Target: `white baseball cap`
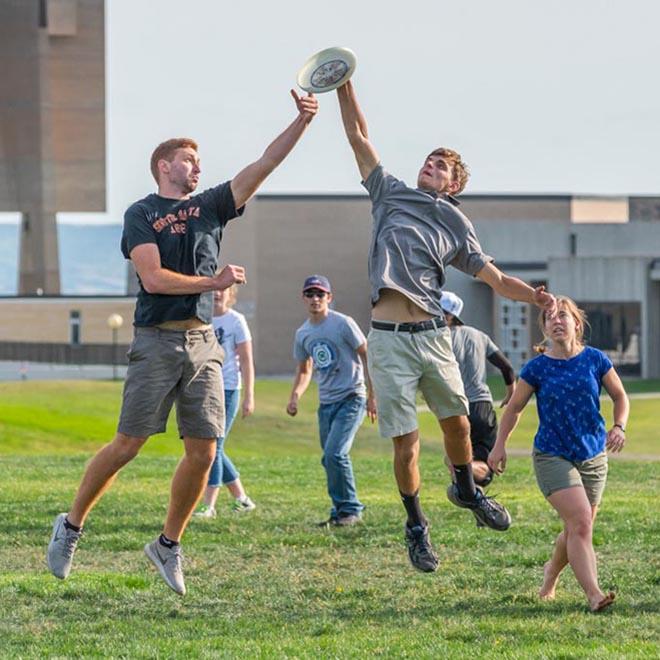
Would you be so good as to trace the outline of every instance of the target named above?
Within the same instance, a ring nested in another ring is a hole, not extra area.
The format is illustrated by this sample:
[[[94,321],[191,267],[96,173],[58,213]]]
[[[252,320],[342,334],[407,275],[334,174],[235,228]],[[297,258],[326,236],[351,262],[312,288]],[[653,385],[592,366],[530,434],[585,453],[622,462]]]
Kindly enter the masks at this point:
[[[464,304],[462,299],[454,293],[450,291],[443,291],[441,297],[440,304],[443,310],[453,316],[456,324],[460,325],[464,324],[460,317]]]

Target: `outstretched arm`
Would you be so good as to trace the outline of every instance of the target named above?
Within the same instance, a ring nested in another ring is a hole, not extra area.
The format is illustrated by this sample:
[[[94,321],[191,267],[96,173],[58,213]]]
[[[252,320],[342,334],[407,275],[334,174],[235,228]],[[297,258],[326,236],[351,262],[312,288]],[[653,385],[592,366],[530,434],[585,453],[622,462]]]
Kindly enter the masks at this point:
[[[231,188],[236,208],[242,207],[256,192],[266,178],[286,157],[292,150],[318,111],[318,103],[315,97],[311,94],[305,97],[299,97],[295,91],[291,89],[291,94],[295,101],[299,113],[295,120],[269,145],[261,157],[238,173],[231,181]]]
[[[487,459],[488,466],[497,474],[501,474],[504,470],[506,466],[506,442],[517,425],[521,413],[535,390],[525,380],[520,379],[517,384],[512,398],[505,409],[499,424],[496,442]]]
[[[358,103],[353,86],[350,80],[337,90],[343,125],[349,142],[353,150],[362,179],[366,180],[379,162],[379,157],[374,147],[369,140],[366,119]]]
[[[510,299],[533,304],[542,309],[551,310],[555,307],[556,303],[554,296],[546,291],[544,286],[533,288],[518,278],[507,275],[502,272],[491,263],[488,263],[475,275],[480,279],[490,286],[495,292],[502,296]]]

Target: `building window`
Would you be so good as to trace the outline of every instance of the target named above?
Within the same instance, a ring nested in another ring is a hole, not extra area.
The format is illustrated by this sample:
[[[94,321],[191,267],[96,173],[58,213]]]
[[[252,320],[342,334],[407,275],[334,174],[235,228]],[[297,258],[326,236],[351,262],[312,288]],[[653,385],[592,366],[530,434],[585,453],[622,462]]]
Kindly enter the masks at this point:
[[[614,302],[580,301],[579,306],[586,311],[589,322],[585,338],[590,345],[603,351],[610,357],[619,374],[630,376],[640,376],[642,371],[641,357],[642,335],[642,311],[640,302]]]
[[[76,346],[81,344],[81,318],[80,311],[76,310],[71,310],[69,317],[69,343]]]
[[[506,300],[508,301],[496,304],[496,320],[499,326],[499,339],[498,343],[501,349],[511,362],[515,370],[519,370],[529,354],[530,338],[528,318],[529,306],[523,303]]]

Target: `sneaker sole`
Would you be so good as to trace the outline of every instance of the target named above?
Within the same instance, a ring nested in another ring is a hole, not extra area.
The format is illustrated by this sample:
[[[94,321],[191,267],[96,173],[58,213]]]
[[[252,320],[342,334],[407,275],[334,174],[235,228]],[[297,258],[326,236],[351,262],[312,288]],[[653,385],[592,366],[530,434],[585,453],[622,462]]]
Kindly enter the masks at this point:
[[[418,571],[424,573],[432,573],[437,571],[439,566],[439,563],[434,566],[436,567],[433,567],[423,568],[416,565],[410,560],[411,565]]]
[[[487,527],[495,531],[499,531],[503,532],[508,530],[510,528],[512,520],[510,515],[507,511],[507,520],[505,525],[494,524],[487,519],[481,519],[476,511],[472,510],[473,515],[477,521],[477,526]]]
[[[166,584],[176,593],[181,596],[185,595],[185,586],[182,592],[172,584],[164,571],[160,562],[157,557],[154,556],[151,550],[151,544],[149,543],[144,546],[144,552],[147,557],[152,563],[158,571],[161,576]]]
[[[450,502],[456,506],[471,511],[475,518],[477,527],[487,527],[494,530],[503,532],[508,530],[511,526],[512,520],[510,515],[507,510],[507,519],[505,525],[495,525],[487,519],[481,518],[478,512],[455,498],[451,485],[447,491],[447,497]]]

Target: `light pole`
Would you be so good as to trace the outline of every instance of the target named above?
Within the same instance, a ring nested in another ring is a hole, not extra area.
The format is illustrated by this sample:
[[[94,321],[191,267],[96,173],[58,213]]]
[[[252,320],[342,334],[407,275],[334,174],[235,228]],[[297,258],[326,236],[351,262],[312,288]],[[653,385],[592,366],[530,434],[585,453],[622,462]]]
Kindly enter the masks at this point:
[[[113,347],[112,352],[113,380],[117,380],[117,354],[118,332],[119,328],[123,325],[123,317],[117,313],[113,313],[108,317],[107,322],[108,327],[112,330],[112,343]]]

